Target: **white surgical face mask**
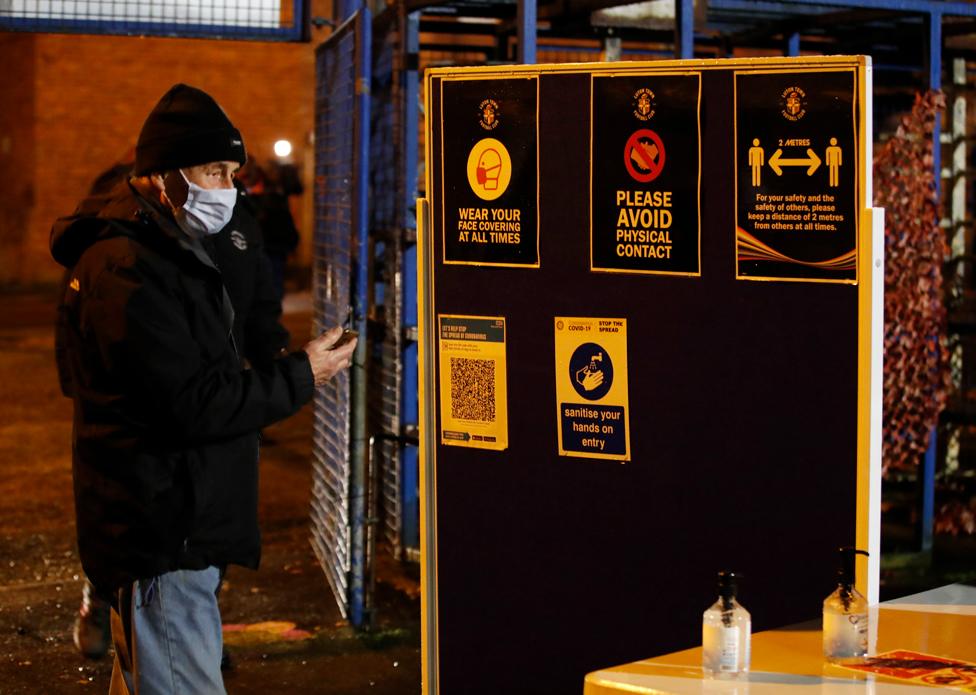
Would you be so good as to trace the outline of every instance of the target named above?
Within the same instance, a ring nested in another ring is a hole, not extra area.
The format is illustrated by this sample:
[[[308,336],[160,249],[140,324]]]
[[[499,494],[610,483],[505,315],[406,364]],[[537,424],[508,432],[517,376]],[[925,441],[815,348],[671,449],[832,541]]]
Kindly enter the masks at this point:
[[[181,170],[180,172],[188,186],[187,200],[182,207],[175,211],[174,215],[177,222],[184,231],[193,236],[213,235],[217,233],[230,221],[237,198],[237,188],[219,189],[205,189],[189,181]]]

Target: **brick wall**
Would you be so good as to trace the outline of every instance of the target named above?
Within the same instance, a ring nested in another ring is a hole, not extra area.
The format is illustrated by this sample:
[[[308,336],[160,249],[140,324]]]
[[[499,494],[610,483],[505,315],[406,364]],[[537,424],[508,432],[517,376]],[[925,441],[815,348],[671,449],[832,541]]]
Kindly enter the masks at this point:
[[[279,138],[291,140],[300,171],[304,160],[314,156],[307,144],[313,125],[314,91],[314,48],[307,44],[95,36],[0,34],[0,104],[0,181],[0,284],[30,284],[55,280],[61,273],[47,252],[50,225],[59,216],[70,214],[96,175],[117,161],[134,144],[143,120],[159,98],[172,84],[183,81],[208,91],[217,99],[243,134],[250,155],[262,161],[273,156],[272,145]],[[310,257],[311,195],[304,195],[297,218],[304,240],[297,260],[307,265]],[[32,190],[34,199],[21,220],[17,216]],[[3,153],[5,138],[12,140],[12,154]],[[21,179],[23,186],[9,185]]]
[[[32,35],[0,33],[0,55],[3,59],[0,75],[0,286],[10,284],[17,277],[31,212],[35,195],[35,176],[34,171],[35,155],[34,102],[33,86],[35,58],[35,39]]]

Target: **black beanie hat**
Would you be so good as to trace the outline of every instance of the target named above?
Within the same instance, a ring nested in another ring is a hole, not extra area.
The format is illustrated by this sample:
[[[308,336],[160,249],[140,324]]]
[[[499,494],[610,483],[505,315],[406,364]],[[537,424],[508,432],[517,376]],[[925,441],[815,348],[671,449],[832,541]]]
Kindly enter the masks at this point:
[[[218,161],[236,161],[243,165],[247,158],[241,135],[215,100],[202,90],[183,84],[175,84],[160,100],[148,116],[141,130],[136,147],[135,175],[141,176]]]

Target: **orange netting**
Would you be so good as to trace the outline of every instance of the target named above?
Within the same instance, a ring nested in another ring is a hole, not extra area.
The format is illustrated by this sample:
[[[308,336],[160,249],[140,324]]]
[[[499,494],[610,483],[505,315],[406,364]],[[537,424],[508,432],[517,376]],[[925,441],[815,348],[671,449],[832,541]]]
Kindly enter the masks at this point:
[[[933,127],[945,104],[942,93],[929,92],[918,96],[910,113],[904,116],[895,135],[880,148],[874,160],[875,206],[885,207],[885,293],[883,470],[886,475],[895,470],[915,470],[928,446],[930,434],[945,403],[950,381],[942,271],[947,252],[944,234],[938,224],[938,203],[935,190],[932,151]]]

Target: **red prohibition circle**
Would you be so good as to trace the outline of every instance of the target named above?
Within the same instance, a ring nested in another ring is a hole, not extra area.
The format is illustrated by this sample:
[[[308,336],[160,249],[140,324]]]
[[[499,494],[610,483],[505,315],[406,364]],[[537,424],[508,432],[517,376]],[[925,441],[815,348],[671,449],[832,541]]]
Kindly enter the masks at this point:
[[[632,134],[628,139],[624,149],[624,162],[630,176],[638,182],[647,183],[654,180],[662,172],[665,160],[665,149],[661,138],[653,131],[649,129],[640,129]],[[656,162],[650,160],[643,148],[643,139],[650,139],[658,149],[658,157]],[[636,169],[631,157],[634,152],[649,171],[643,172]]]

